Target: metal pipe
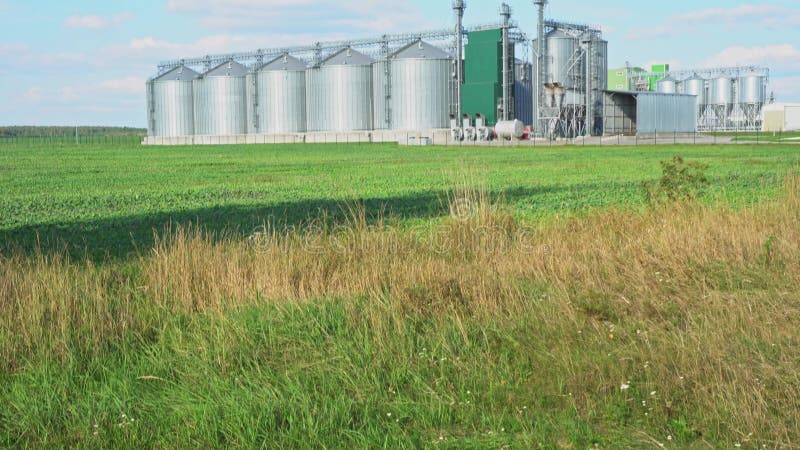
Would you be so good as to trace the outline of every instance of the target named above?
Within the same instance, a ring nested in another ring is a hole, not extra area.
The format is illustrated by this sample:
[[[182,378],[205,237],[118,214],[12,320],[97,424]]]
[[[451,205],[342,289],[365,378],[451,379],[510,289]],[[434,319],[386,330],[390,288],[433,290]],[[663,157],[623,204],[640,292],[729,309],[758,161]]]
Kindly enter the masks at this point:
[[[462,107],[462,100],[463,72],[463,18],[467,3],[463,0],[454,0],[453,6],[456,16],[456,27],[455,31],[456,37],[455,67],[456,77],[456,90],[455,94],[456,110],[457,117],[462,117],[463,112]]]
[[[542,117],[541,110],[544,106],[544,85],[546,77],[545,36],[545,29],[544,10],[547,0],[533,0],[538,9],[537,33],[537,50],[535,86],[533,90],[534,100],[534,128],[541,128],[542,132],[539,134],[543,136],[544,126],[539,123]]]
[[[507,121],[511,120],[510,101],[511,92],[509,64],[510,66],[510,48],[509,35],[511,12],[509,4],[503,3],[500,9],[500,13],[503,25],[502,30],[502,62],[503,66],[502,71],[503,82],[502,87],[502,120]]]

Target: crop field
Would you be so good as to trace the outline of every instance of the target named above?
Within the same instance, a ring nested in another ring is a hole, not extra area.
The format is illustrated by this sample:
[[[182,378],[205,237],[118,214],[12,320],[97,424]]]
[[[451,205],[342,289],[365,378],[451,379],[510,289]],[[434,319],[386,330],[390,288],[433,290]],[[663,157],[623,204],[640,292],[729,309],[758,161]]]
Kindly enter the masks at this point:
[[[544,448],[548,449],[685,448],[796,448],[800,443],[800,148],[790,144],[711,146],[508,148],[407,148],[389,145],[146,147],[122,143],[92,145],[33,142],[0,147],[0,448]]]

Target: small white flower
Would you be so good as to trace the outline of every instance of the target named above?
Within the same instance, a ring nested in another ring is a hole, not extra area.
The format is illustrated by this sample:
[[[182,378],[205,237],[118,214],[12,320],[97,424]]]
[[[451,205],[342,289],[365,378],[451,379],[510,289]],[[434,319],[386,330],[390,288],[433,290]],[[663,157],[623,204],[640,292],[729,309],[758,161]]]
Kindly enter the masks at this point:
[[[658,393],[656,391],[652,391],[650,394],[650,396],[654,396]]]
[[[620,385],[620,390],[624,391],[629,389],[630,387],[630,385],[626,383],[624,383]]]
[[[667,435],[667,440],[670,441],[674,440],[673,439],[673,438],[670,434],[668,437]]]
[[[391,417],[392,415],[392,413],[387,413],[387,417]]]

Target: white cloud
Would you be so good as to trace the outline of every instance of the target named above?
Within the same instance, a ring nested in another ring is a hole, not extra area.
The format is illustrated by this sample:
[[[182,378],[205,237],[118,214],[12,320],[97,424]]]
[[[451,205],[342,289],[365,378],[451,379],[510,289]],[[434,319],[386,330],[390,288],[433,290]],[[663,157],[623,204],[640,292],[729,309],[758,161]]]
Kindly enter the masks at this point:
[[[30,51],[30,46],[23,44],[8,44],[0,43],[0,56],[4,57],[9,56],[16,55]]]
[[[300,24],[307,28],[329,30],[343,27],[351,31],[370,31],[395,32],[429,27],[431,23],[409,0],[207,0],[168,0],[167,9],[172,12],[196,16],[203,27],[221,29],[264,27],[279,31],[288,31]]]
[[[667,18],[663,26],[639,27],[630,29],[627,34],[627,39],[660,39],[702,30],[701,26],[720,25],[726,25],[735,27],[744,25],[768,28],[790,27],[800,25],[800,9],[764,4],[744,4],[727,8],[708,8],[695,10],[673,15]]]
[[[107,80],[102,82],[98,85],[99,88],[111,92],[117,92],[126,94],[141,95],[145,95],[145,85],[146,79],[132,76],[123,78]]]
[[[76,15],[65,18],[64,26],[68,28],[90,30],[101,30],[118,25],[133,18],[133,15],[129,13],[122,13],[108,17],[93,15]]]
[[[735,46],[726,48],[709,58],[704,63],[705,67],[728,67],[744,65],[752,65],[767,66],[774,70],[800,70],[800,49],[792,44],[784,44],[780,45],[756,46],[751,47]]]

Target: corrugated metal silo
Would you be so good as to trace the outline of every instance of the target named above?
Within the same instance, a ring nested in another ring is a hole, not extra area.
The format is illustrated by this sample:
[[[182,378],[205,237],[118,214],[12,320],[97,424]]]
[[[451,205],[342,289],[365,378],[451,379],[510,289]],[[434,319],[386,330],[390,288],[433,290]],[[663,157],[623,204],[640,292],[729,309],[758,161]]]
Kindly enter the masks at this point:
[[[373,125],[374,129],[381,130],[389,128],[387,113],[387,72],[390,67],[390,62],[385,60],[375,62],[372,66],[373,72],[373,117],[374,115]]]
[[[672,94],[677,93],[677,85],[676,80],[669,76],[657,81],[657,92],[662,93],[667,93]]]
[[[255,134],[288,134],[306,131],[306,64],[301,60],[287,54],[277,58],[248,74],[247,79],[248,133]]]
[[[372,94],[373,96],[372,69],[373,59],[349,48],[332,55],[317,67],[309,68],[306,73],[307,97],[307,131],[352,131],[372,129],[373,117]]]
[[[247,133],[247,127],[246,76],[249,70],[244,66],[234,61],[229,61],[210,70],[194,81],[195,131],[196,135],[237,135]]]
[[[699,107],[705,106],[708,102],[706,88],[706,80],[696,74],[687,79],[683,83],[683,91],[685,94],[697,96],[697,103]]]
[[[709,104],[714,105],[729,105],[734,103],[733,98],[733,83],[731,79],[726,77],[720,77],[710,81],[710,93]]]
[[[739,98],[739,103],[748,104],[761,104],[765,103],[766,97],[764,78],[763,76],[756,74],[748,74],[739,78],[738,84]]]
[[[391,128],[398,130],[416,130],[449,128],[449,121],[451,93],[450,85],[452,70],[452,63],[450,55],[436,47],[423,41],[418,41],[401,49],[391,57]]]
[[[547,74],[545,83],[559,84],[562,88],[571,89],[576,87],[575,73],[582,73],[583,68],[579,60],[576,62],[580,54],[580,42],[575,37],[571,36],[560,30],[553,30],[546,36],[547,52]]]
[[[194,134],[194,121],[193,80],[197,78],[200,74],[182,65],[154,79],[148,83],[148,102],[150,113],[150,135],[160,137],[171,137],[190,136]]]
[[[517,119],[528,125],[533,124],[533,85],[532,81],[533,75],[533,65],[529,63],[518,60],[515,63],[515,85],[514,89],[515,105],[515,115]]]

